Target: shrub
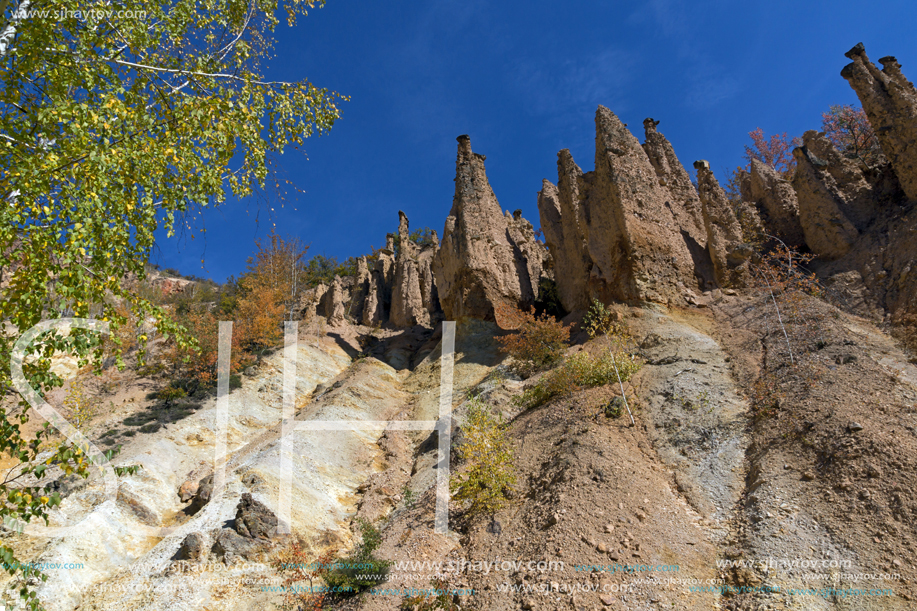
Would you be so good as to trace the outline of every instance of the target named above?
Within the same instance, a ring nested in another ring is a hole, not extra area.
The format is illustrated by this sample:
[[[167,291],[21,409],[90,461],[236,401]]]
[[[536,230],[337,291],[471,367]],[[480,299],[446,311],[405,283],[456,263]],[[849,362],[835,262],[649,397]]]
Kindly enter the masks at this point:
[[[359,517],[358,522],[361,532],[362,541],[346,558],[336,559],[331,569],[324,574],[323,579],[330,588],[339,588],[338,591],[355,594],[365,589],[386,581],[392,562],[374,557],[375,550],[381,545],[382,539],[380,531],[365,519]]]
[[[753,274],[755,287],[772,303],[779,326],[786,341],[790,364],[796,365],[799,355],[794,353],[791,341],[791,333],[798,344],[816,346],[823,331],[819,322],[819,318],[809,305],[807,297],[823,297],[824,292],[814,272],[807,271],[803,266],[815,257],[810,254],[799,253],[778,240],[779,245],[761,257],[759,261],[750,267]],[[795,323],[788,330],[787,323]]]
[[[627,345],[632,341],[628,329],[622,317],[619,321],[618,315],[608,308],[598,300],[594,299],[589,311],[582,322],[591,339],[601,335],[607,337],[611,343],[610,353],[606,356],[599,359],[607,359],[621,392],[621,400],[630,417],[631,423],[635,425],[634,419],[628,404],[624,386],[624,382],[628,379],[638,370],[641,365],[640,361],[626,350]],[[595,368],[598,374],[604,374],[608,370],[599,363]],[[609,378],[603,384],[613,380]]]
[[[555,397],[566,393],[619,381],[623,383],[630,379],[642,364],[639,358],[622,350],[607,351],[595,356],[587,352],[582,352],[569,356],[561,366],[545,374],[537,383],[515,399],[516,403],[526,409],[538,406]]]
[[[592,305],[583,320],[582,326],[587,332],[590,338],[594,338],[601,335],[623,336],[627,334],[626,327],[623,323],[619,323],[617,319],[617,314],[598,300],[594,299]]]
[[[773,134],[769,139],[765,138],[763,129],[759,127],[748,133],[755,147],[745,146],[745,157],[750,166],[752,159],[756,159],[770,166],[787,179],[791,179],[795,170],[795,160],[792,155],[793,148],[803,145],[800,137],[789,139],[786,132],[782,134]]]
[[[138,377],[152,377],[161,373],[165,371],[166,367],[164,363],[159,363],[151,364],[138,367],[137,372]]]
[[[550,368],[562,359],[569,340],[570,330],[552,316],[546,313],[536,317],[533,308],[526,312],[512,306],[497,305],[495,313],[498,323],[503,328],[519,329],[517,334],[495,338],[501,344],[502,350],[515,359],[512,367],[515,372],[524,377],[528,377],[537,372]]]
[[[328,567],[333,559],[333,552],[329,551],[321,555],[311,562],[306,550],[306,543],[298,537],[291,541],[288,547],[281,551],[274,565],[284,577],[282,585],[284,589],[284,596],[279,608],[285,611],[320,611],[324,605],[326,593],[314,584],[315,580],[320,578],[327,573]],[[305,582],[309,583],[308,588],[302,586]]]
[[[181,388],[172,386],[169,386],[155,394],[156,398],[167,403],[171,403],[180,398],[184,398],[188,395],[185,390]]]
[[[856,107],[849,105],[831,105],[828,112],[822,114],[822,129],[827,137],[841,153],[848,157],[861,160],[869,165],[875,165],[879,160],[882,154],[881,146],[864,110],[860,107]]]
[[[506,494],[512,487],[515,482],[512,465],[513,461],[512,447],[501,417],[495,416],[487,405],[479,398],[475,397],[469,401],[469,409],[466,422],[463,428],[464,440],[458,451],[460,457],[471,465],[462,480],[460,475],[453,475],[451,487],[456,499],[470,502],[469,515],[492,514],[506,504]]]

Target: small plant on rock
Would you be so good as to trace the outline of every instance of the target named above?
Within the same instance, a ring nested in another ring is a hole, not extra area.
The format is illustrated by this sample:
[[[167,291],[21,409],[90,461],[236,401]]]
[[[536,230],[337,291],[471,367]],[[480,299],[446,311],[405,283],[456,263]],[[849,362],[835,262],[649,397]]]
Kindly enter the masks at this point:
[[[380,530],[364,519],[360,517],[357,521],[362,535],[361,543],[347,556],[334,561],[330,570],[323,575],[326,584],[337,592],[354,594],[385,581],[388,577],[392,562],[375,557],[375,552],[382,542]]]
[[[414,492],[411,488],[409,484],[405,484],[402,490],[402,494],[404,506],[409,509],[413,507],[416,502],[416,496]]]

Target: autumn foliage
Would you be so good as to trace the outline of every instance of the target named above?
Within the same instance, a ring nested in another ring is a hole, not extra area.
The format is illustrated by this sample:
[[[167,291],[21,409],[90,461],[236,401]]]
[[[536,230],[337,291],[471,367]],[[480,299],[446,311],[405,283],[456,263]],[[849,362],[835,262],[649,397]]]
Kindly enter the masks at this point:
[[[182,349],[173,344],[168,359],[188,376],[208,385],[215,383],[217,374],[219,326],[220,319],[233,321],[230,373],[236,373],[255,360],[255,355],[282,342],[284,320],[292,318],[297,307],[303,282],[305,248],[296,239],[285,240],[272,231],[266,244],[256,240],[257,252],[248,262],[248,271],[240,279],[232,308],[228,311],[212,308],[206,303],[196,304],[175,315],[180,324],[197,340],[197,347]]]
[[[822,114],[822,130],[838,151],[850,158],[858,159],[870,165],[876,165],[882,152],[876,135],[863,109],[849,105],[832,105],[828,112]]]
[[[793,148],[803,145],[801,139],[797,137],[789,139],[786,132],[782,134],[774,134],[766,138],[763,128],[759,127],[749,133],[753,146],[745,145],[745,159],[750,163],[754,158],[765,163],[787,178],[791,178],[796,166],[792,153]]]
[[[290,611],[320,611],[324,606],[326,595],[322,588],[321,577],[326,574],[333,561],[334,555],[333,551],[328,551],[312,561],[307,551],[307,545],[297,537],[281,552],[275,565],[284,577],[282,584],[283,589],[283,600],[279,608]]]
[[[503,350],[514,358],[513,370],[525,377],[549,368],[562,360],[569,340],[570,330],[552,316],[546,313],[536,317],[533,307],[527,312],[510,305],[500,304],[495,309],[495,317],[501,328],[518,329],[516,334],[496,338]]]

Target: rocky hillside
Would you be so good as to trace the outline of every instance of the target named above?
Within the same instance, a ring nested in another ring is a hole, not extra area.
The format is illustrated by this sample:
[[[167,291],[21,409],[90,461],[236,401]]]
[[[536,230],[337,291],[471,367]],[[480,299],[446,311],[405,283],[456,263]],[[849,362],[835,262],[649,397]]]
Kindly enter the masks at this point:
[[[644,143],[608,108],[597,109],[594,170],[583,172],[566,148],[558,153],[558,183],[545,180],[537,201],[545,244],[519,212],[503,212],[468,136],[459,136],[454,197],[440,241],[422,247],[411,242],[407,216],[372,263],[362,258],[355,274],[311,289],[302,298],[294,400],[296,420],[368,422],[355,432],[282,429],[283,350],[248,371],[230,397],[225,421],[212,395],[183,408],[140,400],[144,392],[166,382],[151,375],[121,379],[124,401],[86,426],[94,443],[115,435],[125,446],[119,462],[143,467],[111,485],[102,475],[80,483],[52,473],[67,496],[51,525],[77,528],[9,535],[18,553],[35,562],[79,563],[82,569],[52,571],[40,594],[48,609],[281,609],[291,542],[302,540],[298,562],[359,549],[360,519],[379,528],[374,556],[395,562],[384,581],[356,596],[328,595],[326,609],[418,609],[912,609],[917,598],[917,494],[909,483],[917,471],[917,366],[888,332],[890,323],[917,313],[917,288],[911,267],[917,258],[917,92],[891,56],[875,67],[858,44],[841,76],[856,90],[885,154],[874,166],[843,157],[820,132],[807,132],[793,154],[798,166],[791,181],[756,161],[742,182],[742,204],[731,203],[705,160],[695,161],[696,185],[654,119],[644,121]],[[518,400],[557,371],[520,378],[495,338],[512,333],[501,312],[556,300],[572,333],[567,359],[616,350],[612,337],[586,335],[582,319],[595,300],[611,306],[610,319],[627,331],[629,357],[643,366],[627,383],[581,385],[532,406]],[[505,506],[492,515],[474,515],[453,499],[448,533],[435,533],[436,481],[443,467],[462,474],[470,465],[460,459],[473,398],[483,400],[506,424],[516,482]],[[443,356],[443,321],[456,321],[452,391],[451,462],[444,465],[438,431],[419,430],[407,421],[437,421],[449,360]],[[278,527],[284,497],[291,504],[290,536]],[[431,586],[449,590],[440,600],[410,598]],[[140,421],[163,411],[162,426],[141,428]],[[295,472],[289,498],[280,491],[283,474]],[[281,454],[281,435],[290,435],[290,455]],[[793,252],[814,257],[805,271]],[[619,414],[624,396],[635,420]],[[213,476],[225,464],[225,482]]]

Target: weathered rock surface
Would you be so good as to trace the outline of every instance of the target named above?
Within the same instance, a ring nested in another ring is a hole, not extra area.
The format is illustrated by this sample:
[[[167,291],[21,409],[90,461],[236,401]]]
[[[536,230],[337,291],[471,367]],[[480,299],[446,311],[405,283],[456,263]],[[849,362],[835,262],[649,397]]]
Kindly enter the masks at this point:
[[[448,320],[469,317],[492,320],[495,306],[504,303],[526,307],[534,302],[540,276],[532,279],[523,244],[516,244],[486,176],[483,155],[472,153],[469,136],[459,136],[458,143],[456,186],[452,209],[446,221],[441,245],[434,258],[432,266],[441,305]],[[525,231],[522,227],[516,226],[517,231]]]
[[[562,305],[568,311],[588,308],[589,302],[586,287],[592,266],[585,238],[585,223],[579,188],[584,174],[574,161],[568,149],[563,149],[558,154],[558,187],[544,179],[543,187],[538,196],[538,207],[546,244],[552,255],[555,274],[555,280]]]
[[[344,292],[341,277],[336,275],[330,287],[324,295],[321,304],[322,310],[330,324],[339,324],[345,321],[346,308],[345,305],[346,297]]]
[[[394,246],[393,235],[388,233],[386,247],[378,252],[375,265],[371,273],[371,277],[368,286],[368,292],[363,308],[362,319],[363,325],[374,326],[380,325],[388,320],[392,296],[392,288],[395,271]]]
[[[798,248],[805,246],[805,239],[800,220],[796,193],[790,183],[769,165],[756,159],[751,159],[750,188],[752,201],[756,202],[763,215],[762,220],[766,229],[771,235],[775,235],[791,247]]]
[[[195,495],[198,489],[199,483],[194,481],[188,480],[179,488],[178,495],[180,499],[183,503],[191,500]]]
[[[384,303],[385,287],[381,272],[375,269],[372,273],[367,296],[364,305],[362,319],[363,324],[369,326],[375,326],[381,324],[386,318],[386,312]]]
[[[371,285],[371,276],[366,258],[367,257],[363,256],[357,259],[357,269],[349,305],[349,315],[354,321],[362,321],[364,307]]]
[[[270,540],[276,534],[278,523],[276,515],[261,502],[253,498],[250,493],[243,493],[237,507],[235,518],[235,529],[240,535],[254,539]]]
[[[214,475],[210,474],[204,478],[198,483],[196,491],[188,508],[188,513],[193,515],[202,509],[210,500],[213,493],[214,481]]]
[[[199,561],[203,559],[207,552],[205,535],[199,532],[191,532],[183,540],[179,548],[174,557],[176,560]]]
[[[826,188],[832,192],[840,210],[844,215],[859,232],[865,231],[876,218],[882,199],[886,194],[876,189],[873,180],[878,180],[876,175],[867,177],[858,161],[847,158],[838,151],[824,133],[811,130],[803,135],[803,145],[808,152],[810,159],[816,158],[826,165],[812,163],[820,173]]]
[[[748,271],[743,266],[748,257],[750,247],[744,243],[741,227],[732,211],[725,193],[710,169],[708,162],[701,160],[694,163],[697,173],[698,193],[701,204],[707,239],[707,245],[714,268],[717,282],[720,286],[744,286],[748,279]]]
[[[836,259],[847,253],[859,235],[856,229],[842,212],[840,206],[841,198],[827,170],[827,163],[816,157],[803,146],[792,151],[797,164],[793,180],[793,185],[798,196],[800,217],[806,243],[813,252],[824,259]]]
[[[614,300],[633,301],[682,302],[686,291],[705,287],[715,279],[701,223],[699,200],[690,194],[683,183],[690,180],[662,135],[655,131],[655,121],[647,124],[648,135],[652,136],[648,145],[656,165],[636,139],[609,109],[599,106],[596,116],[596,170],[583,175],[564,151],[559,156],[560,190],[546,183],[538,202],[549,241],[557,270],[556,278],[565,308],[574,309],[596,298],[606,302]],[[576,270],[584,256],[590,261],[582,267],[590,273],[584,289],[578,288],[579,276],[572,280],[564,277],[566,270]]]
[[[882,70],[878,69],[867,57],[864,46],[860,43],[844,54],[853,61],[842,69],[841,76],[846,79],[857,94],[873,128],[877,135],[881,148],[891,164],[907,197],[912,200],[917,200],[917,90],[903,75],[896,58],[890,56],[881,58]]]
[[[438,310],[438,300],[435,295],[435,284],[431,268],[437,245],[420,246],[410,240],[409,221],[404,212],[399,211],[399,251],[396,259],[392,290],[392,298],[390,322],[394,327],[408,327],[416,325],[430,326],[432,317]]]
[[[514,256],[520,278],[521,289],[524,295],[531,293],[533,300],[539,296],[539,280],[543,277],[553,278],[553,265],[549,253],[544,244],[535,239],[534,227],[530,222],[521,216],[521,210],[516,210],[511,216],[508,210],[505,214],[507,229],[507,234],[514,249]]]
[[[220,530],[216,536],[211,550],[216,556],[229,562],[238,557],[244,558],[248,560],[255,560],[258,554],[266,549],[266,542],[264,541],[243,536],[232,529],[225,528]]]
[[[699,197],[687,171],[679,161],[670,142],[657,129],[659,122],[647,117],[644,121],[645,141],[642,146],[655,170],[660,183],[671,195],[669,206],[679,228],[691,239],[702,247],[706,247],[707,237]]]
[[[318,284],[318,285],[303,292],[300,301],[301,318],[306,321],[310,320],[317,315],[324,315],[324,311],[322,308],[323,299],[325,294],[328,290],[328,286],[324,284]]]

